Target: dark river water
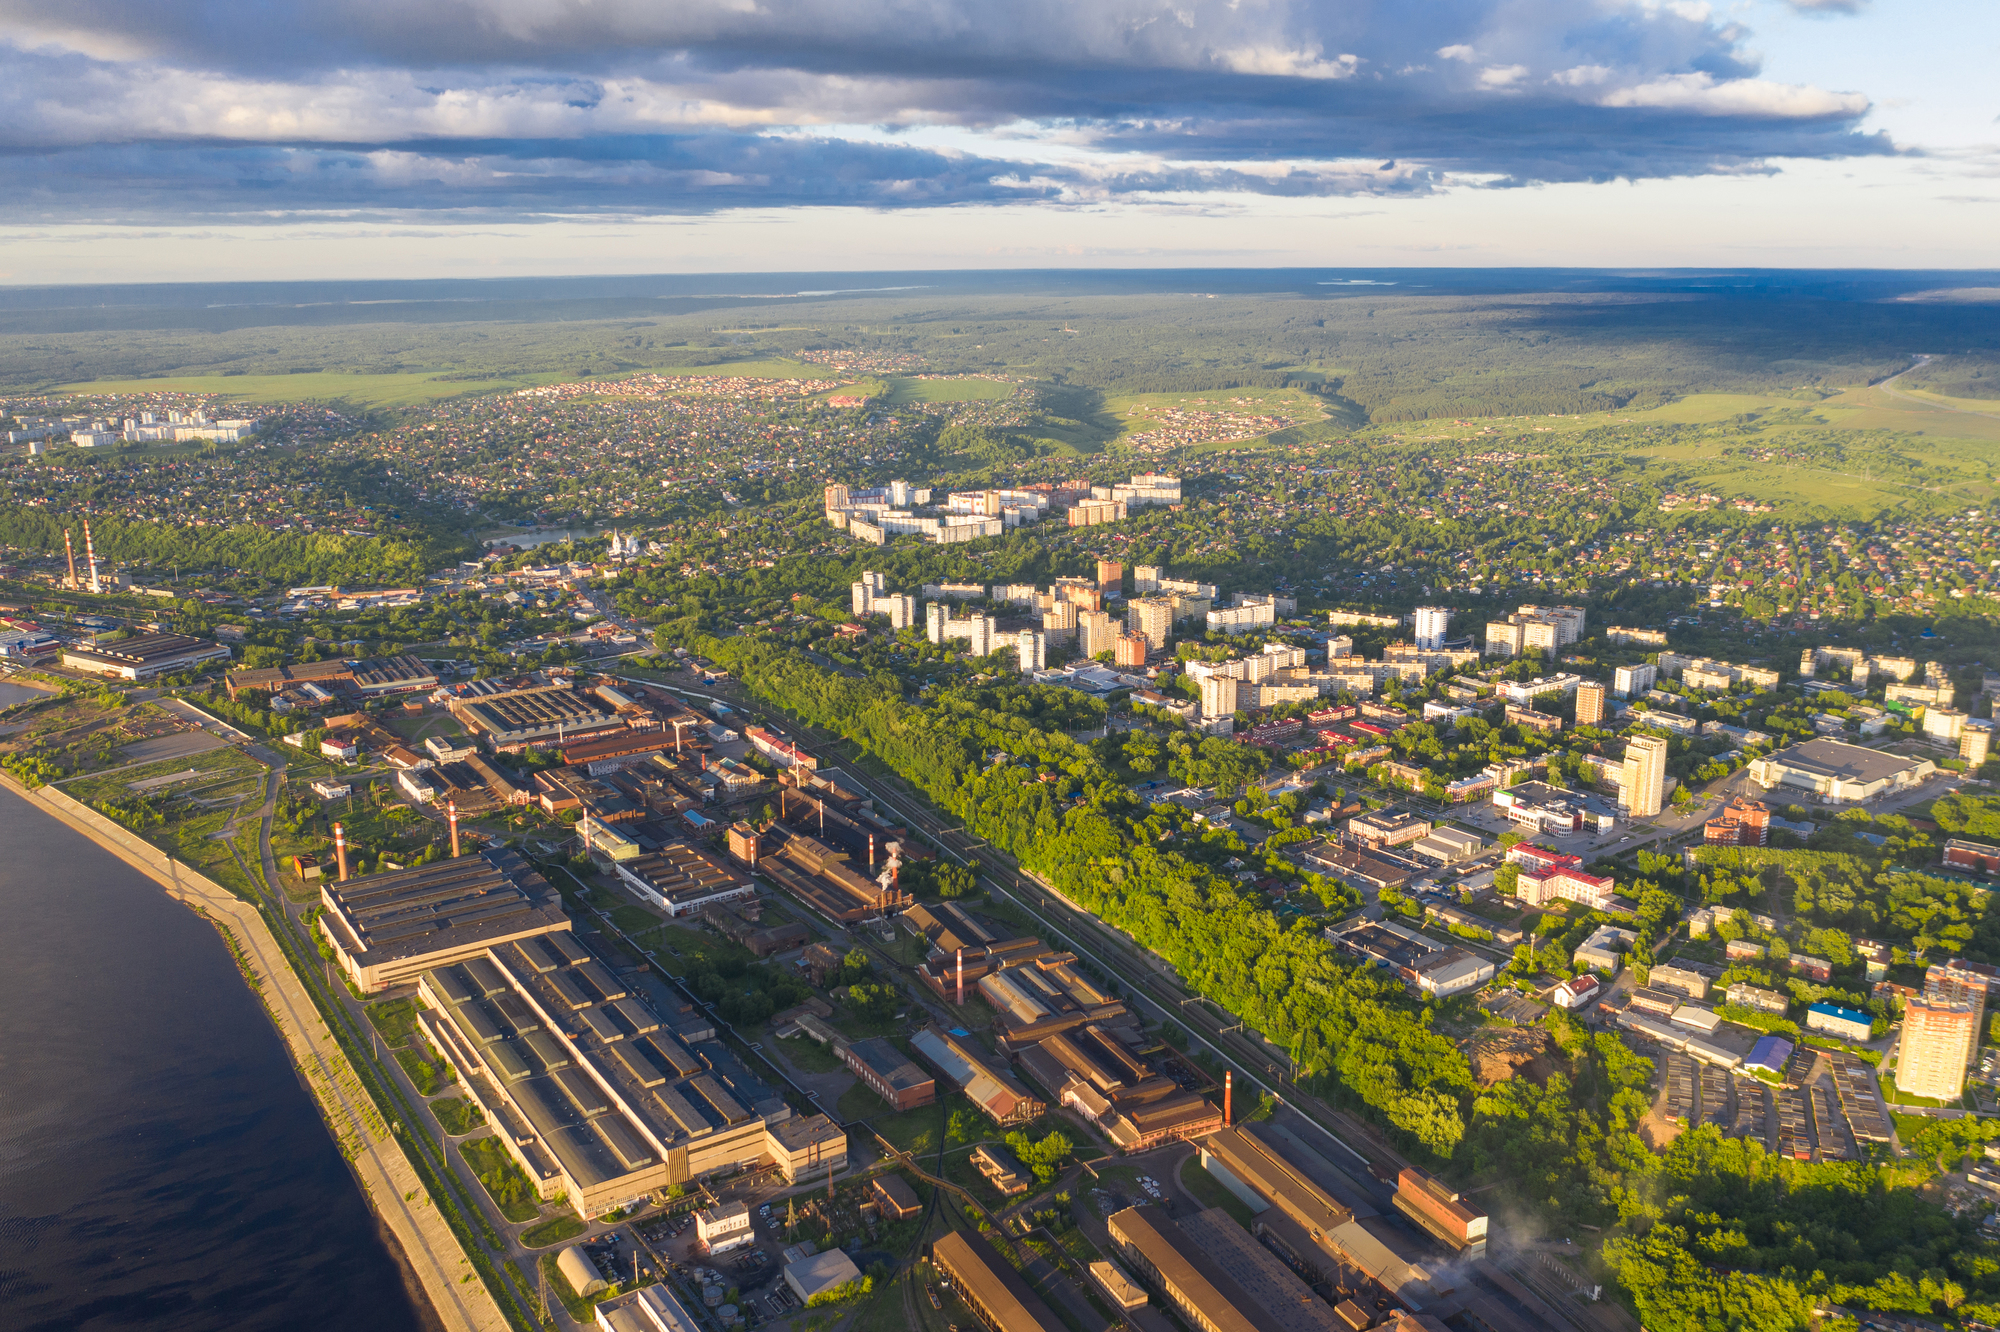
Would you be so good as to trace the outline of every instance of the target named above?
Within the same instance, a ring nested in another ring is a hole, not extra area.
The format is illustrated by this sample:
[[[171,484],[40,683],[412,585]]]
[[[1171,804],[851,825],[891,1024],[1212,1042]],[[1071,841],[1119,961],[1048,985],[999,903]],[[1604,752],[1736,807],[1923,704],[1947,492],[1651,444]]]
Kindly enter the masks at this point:
[[[431,1322],[413,1303],[403,1275],[275,1032],[212,927],[105,851],[10,793],[0,791],[0,1331],[113,1329],[416,1332]]]

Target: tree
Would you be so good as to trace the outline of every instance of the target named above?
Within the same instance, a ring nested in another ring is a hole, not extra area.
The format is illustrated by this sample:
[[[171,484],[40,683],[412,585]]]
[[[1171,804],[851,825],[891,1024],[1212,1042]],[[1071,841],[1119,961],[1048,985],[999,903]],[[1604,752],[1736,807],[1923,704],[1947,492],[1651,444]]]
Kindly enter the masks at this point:
[[[1054,1181],[1061,1166],[1073,1152],[1073,1142],[1060,1131],[1052,1131],[1038,1143],[1030,1141],[1025,1132],[1017,1130],[1006,1136],[1006,1143],[1019,1159],[1034,1172],[1039,1183],[1045,1185]]]

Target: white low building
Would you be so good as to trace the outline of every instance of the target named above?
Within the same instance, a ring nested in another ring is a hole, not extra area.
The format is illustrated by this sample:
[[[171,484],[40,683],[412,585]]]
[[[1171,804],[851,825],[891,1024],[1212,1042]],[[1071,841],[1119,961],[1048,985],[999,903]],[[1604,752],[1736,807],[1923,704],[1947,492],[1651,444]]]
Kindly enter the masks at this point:
[[[829,1250],[788,1263],[783,1270],[783,1281],[803,1305],[816,1296],[829,1293],[861,1278],[860,1270],[848,1255],[837,1249]]]
[[[696,1213],[697,1237],[710,1255],[724,1253],[753,1243],[755,1238],[750,1210],[746,1202],[733,1201]]]

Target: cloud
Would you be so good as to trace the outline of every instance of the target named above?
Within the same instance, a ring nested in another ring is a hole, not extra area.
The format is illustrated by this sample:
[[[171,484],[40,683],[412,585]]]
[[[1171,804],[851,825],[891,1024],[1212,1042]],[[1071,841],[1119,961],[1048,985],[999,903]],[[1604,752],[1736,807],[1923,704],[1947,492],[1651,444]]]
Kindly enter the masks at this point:
[[[1738,79],[1719,83],[1705,72],[1669,76],[1605,95],[1601,104],[1614,107],[1646,107],[1693,111],[1705,115],[1749,116],[1776,119],[1821,119],[1831,117],[1858,117],[1868,109],[1869,101],[1863,94],[1829,92],[1816,88],[1751,79]]]
[[[1857,133],[1865,95],[1760,79],[1744,30],[1696,0],[1412,0],[1391,10],[1326,0],[1021,0],[1005,7],[965,0],[528,0],[216,0],[184,7],[151,0],[0,0],[0,149],[11,175],[0,218],[245,216],[313,210],[686,211],[839,201],[884,208],[1133,195],[1422,192],[1460,185],[1625,179],[1750,170],[1787,158],[1833,158],[1894,151],[1884,137]]]
[[[1822,16],[1843,15],[1850,15],[1858,13],[1865,7],[1867,0],[1785,0],[1791,8],[1803,14]]]

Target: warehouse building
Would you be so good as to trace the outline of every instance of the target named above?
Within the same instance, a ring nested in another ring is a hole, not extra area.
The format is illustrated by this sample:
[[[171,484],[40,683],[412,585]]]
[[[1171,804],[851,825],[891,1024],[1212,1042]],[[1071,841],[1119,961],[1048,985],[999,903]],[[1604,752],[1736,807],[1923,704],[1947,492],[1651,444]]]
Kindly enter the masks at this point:
[[[852,1259],[839,1249],[830,1249],[820,1253],[799,1258],[785,1265],[782,1276],[783,1282],[803,1306],[816,1297],[832,1293],[861,1278],[861,1272]]]
[[[942,1075],[955,1089],[964,1091],[977,1107],[1002,1127],[1031,1121],[1046,1111],[1046,1104],[1034,1096],[998,1062],[974,1045],[969,1038],[961,1038],[932,1023],[911,1037],[911,1044],[918,1056]]]
[[[1905,757],[1825,738],[1816,738],[1752,761],[1749,767],[1751,780],[1764,787],[1808,791],[1830,803],[1849,803],[1871,799],[1884,792],[1915,786],[1937,771],[1932,760]]]
[[[641,898],[675,918],[757,896],[754,884],[721,860],[695,846],[679,841],[662,844],[656,852],[613,863],[618,878]]]
[[[932,1243],[931,1259],[956,1294],[992,1332],[1069,1332],[1067,1327],[1009,1263],[980,1235],[963,1231],[953,1231]]]
[[[652,1285],[633,1292],[597,1302],[595,1309],[595,1323],[600,1332],[704,1332],[704,1325],[663,1285]]]
[[[225,677],[225,684],[232,699],[247,690],[278,694],[310,684],[330,695],[342,695],[359,700],[435,690],[440,683],[436,672],[416,657],[407,654],[387,658],[293,663],[285,666],[231,671]]]
[[[87,648],[64,648],[62,656],[62,666],[101,676],[135,682],[199,666],[211,661],[230,659],[231,651],[227,645],[174,633],[150,633],[137,635],[117,642],[100,644]]]
[[[449,704],[452,715],[498,753],[516,753],[528,748],[630,729],[625,718],[611,704],[594,693],[578,690],[566,684],[551,684],[490,695],[455,699]]]
[[[854,1042],[835,1041],[835,1051],[844,1063],[860,1080],[884,1099],[893,1111],[902,1112],[933,1103],[936,1098],[935,1081],[885,1038],[876,1037]]]
[[[571,929],[557,892],[516,850],[497,849],[409,869],[373,874],[341,882],[322,881],[319,927],[345,973],[364,995],[412,981],[425,970],[478,956],[495,945]]]
[[[467,960],[424,972],[419,982],[419,1025],[428,1043],[453,1065],[465,1094],[484,1112],[505,1147],[544,1199],[563,1196],[586,1220],[713,1174],[770,1165],[789,1182],[825,1177],[846,1168],[846,1135],[824,1115],[800,1116],[697,1023],[683,1023],[678,1033],[625,981],[565,931],[501,944]]]
[[[1149,1205],[1125,1209],[1107,1219],[1108,1228],[1122,1260],[1192,1326],[1204,1332],[1340,1332],[1333,1307],[1314,1296],[1306,1284],[1252,1240],[1222,1209],[1210,1209],[1175,1225],[1160,1207]]]

